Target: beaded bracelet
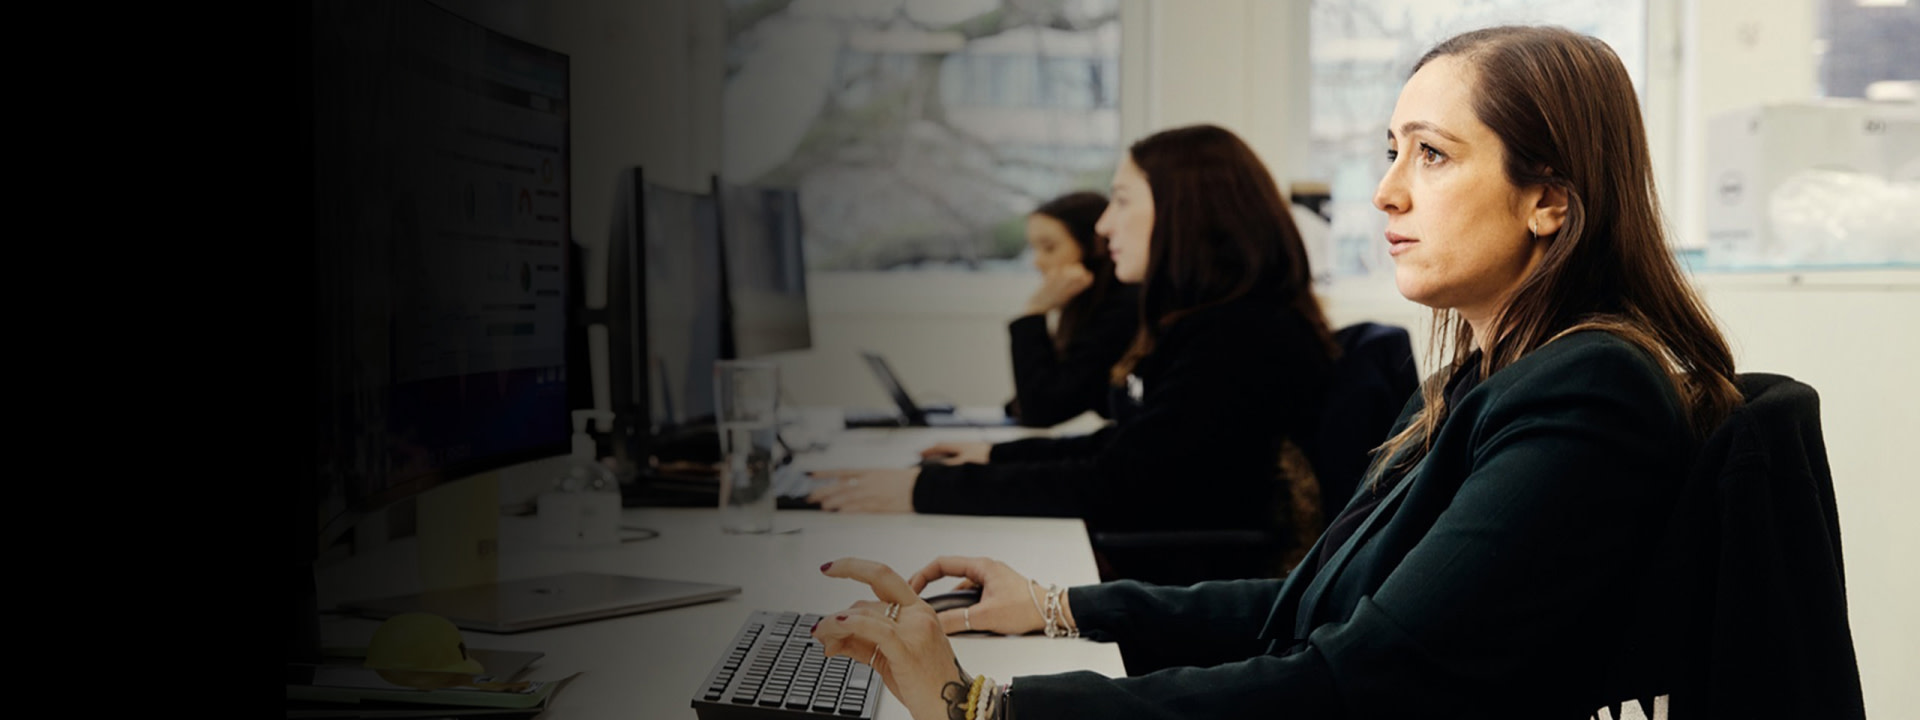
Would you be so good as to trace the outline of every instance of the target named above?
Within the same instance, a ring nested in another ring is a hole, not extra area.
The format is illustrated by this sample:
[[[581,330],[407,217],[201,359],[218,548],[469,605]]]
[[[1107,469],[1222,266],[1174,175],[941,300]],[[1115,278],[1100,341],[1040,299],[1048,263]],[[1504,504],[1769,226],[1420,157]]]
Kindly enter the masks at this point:
[[[983,685],[986,683],[987,679],[985,675],[977,675],[971,685],[968,696],[965,715],[966,720],[977,720],[976,715],[976,707],[979,701]]]
[[[1046,623],[1045,634],[1050,638],[1066,637],[1071,638],[1079,638],[1078,628],[1067,624],[1063,607],[1066,590],[1055,586],[1049,586],[1047,594],[1047,611],[1043,613]]]
[[[1034,589],[1039,583],[1030,579],[1029,594],[1045,624],[1044,633],[1048,638],[1057,638],[1061,637],[1074,638],[1080,637],[1077,627],[1069,624],[1066,620],[1063,606],[1067,590],[1056,586],[1047,586],[1046,591],[1047,600],[1044,607]]]

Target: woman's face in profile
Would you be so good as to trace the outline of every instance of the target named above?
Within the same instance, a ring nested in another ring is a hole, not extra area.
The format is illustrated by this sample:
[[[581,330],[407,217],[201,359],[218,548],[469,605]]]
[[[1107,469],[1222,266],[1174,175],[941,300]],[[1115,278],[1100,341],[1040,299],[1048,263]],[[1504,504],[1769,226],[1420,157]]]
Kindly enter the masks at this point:
[[[1033,265],[1044,274],[1050,273],[1059,268],[1082,263],[1082,250],[1062,222],[1054,217],[1037,213],[1028,216],[1025,229],[1027,243],[1033,251]]]
[[[1110,200],[1096,227],[1096,233],[1108,239],[1108,253],[1114,265],[1115,278],[1124,283],[1141,283],[1146,277],[1151,236],[1154,220],[1154,205],[1147,179],[1128,154],[1122,157],[1115,173]]]
[[[1528,219],[1541,191],[1523,192],[1508,180],[1504,167],[1504,146],[1496,134],[1477,118],[1472,106],[1473,86],[1471,67],[1451,56],[1430,61],[1408,81],[1398,99],[1388,130],[1389,169],[1378,186],[1373,203],[1389,216],[1386,237],[1395,265],[1396,285],[1403,296],[1430,307],[1457,309],[1471,324],[1490,320],[1543,253],[1545,244],[1529,238]]]

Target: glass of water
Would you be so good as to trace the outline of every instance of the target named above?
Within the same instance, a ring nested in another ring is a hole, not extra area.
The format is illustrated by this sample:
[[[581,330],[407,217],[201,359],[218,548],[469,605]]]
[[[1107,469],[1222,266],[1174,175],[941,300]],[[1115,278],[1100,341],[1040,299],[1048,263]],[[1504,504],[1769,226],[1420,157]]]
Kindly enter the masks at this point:
[[[721,528],[728,533],[771,533],[776,502],[773,486],[777,444],[779,383],[777,366],[771,363],[750,361],[718,361],[714,371],[716,418],[722,453],[722,465],[719,479]]]

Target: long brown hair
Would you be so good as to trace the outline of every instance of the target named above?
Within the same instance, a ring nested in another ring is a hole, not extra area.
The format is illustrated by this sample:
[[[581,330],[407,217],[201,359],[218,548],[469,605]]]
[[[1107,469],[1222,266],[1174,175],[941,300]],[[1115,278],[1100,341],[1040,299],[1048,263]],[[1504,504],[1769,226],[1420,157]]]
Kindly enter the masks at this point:
[[[1714,321],[1683,275],[1669,249],[1662,224],[1646,138],[1634,89],[1621,61],[1604,42],[1562,28],[1506,26],[1468,32],[1438,44],[1414,66],[1414,74],[1435,58],[1455,56],[1471,67],[1474,112],[1503,142],[1506,178],[1517,187],[1551,186],[1566,192],[1566,221],[1556,233],[1539,239],[1547,244],[1543,257],[1519,285],[1492,327],[1479,370],[1482,379],[1559,337],[1583,329],[1609,330],[1644,349],[1666,368],[1686,408],[1693,431],[1704,437],[1740,403],[1731,351]],[[1452,356],[1421,388],[1424,406],[1405,430],[1390,439],[1375,456],[1373,482],[1388,459],[1407,465],[1424,455],[1446,414],[1444,390],[1447,380],[1472,355],[1473,331],[1453,310],[1435,309],[1429,357]],[[1401,454],[1416,442],[1419,451]]]
[[[1096,192],[1078,191],[1057,197],[1039,206],[1031,214],[1052,218],[1060,223],[1080,250],[1081,264],[1093,277],[1092,285],[1064,304],[1053,338],[1056,354],[1063,355],[1074,334],[1087,322],[1105,300],[1115,282],[1113,265],[1105,240],[1094,230],[1108,203],[1107,198]]]
[[[1132,160],[1145,176],[1154,207],[1146,275],[1141,287],[1140,326],[1135,342],[1111,373],[1115,385],[1122,384],[1140,360],[1151,353],[1160,336],[1179,319],[1198,310],[1230,302],[1256,290],[1269,291],[1284,299],[1315,328],[1328,355],[1335,352],[1328,324],[1311,288],[1311,275],[1303,240],[1268,169],[1245,143],[1230,131],[1209,124],[1164,130],[1137,141],[1128,149]]]

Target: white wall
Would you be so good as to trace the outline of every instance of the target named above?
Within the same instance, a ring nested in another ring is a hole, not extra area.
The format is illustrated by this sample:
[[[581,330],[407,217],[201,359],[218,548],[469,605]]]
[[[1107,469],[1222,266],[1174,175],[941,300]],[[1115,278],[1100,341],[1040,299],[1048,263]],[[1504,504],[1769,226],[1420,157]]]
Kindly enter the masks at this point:
[[[1123,47],[1123,75],[1132,71],[1144,76],[1144,87],[1127,86],[1137,94],[1123,97],[1123,107],[1139,109],[1133,116],[1123,112],[1122,135],[1128,142],[1158,130],[1196,123],[1213,123],[1239,134],[1266,163],[1283,186],[1303,176],[1308,148],[1309,117],[1305,100],[1309,86],[1308,45],[1308,3],[1255,0],[1183,0],[1177,3],[1127,3],[1123,21],[1137,27],[1147,44]],[[1128,125],[1128,118],[1144,124]]]

